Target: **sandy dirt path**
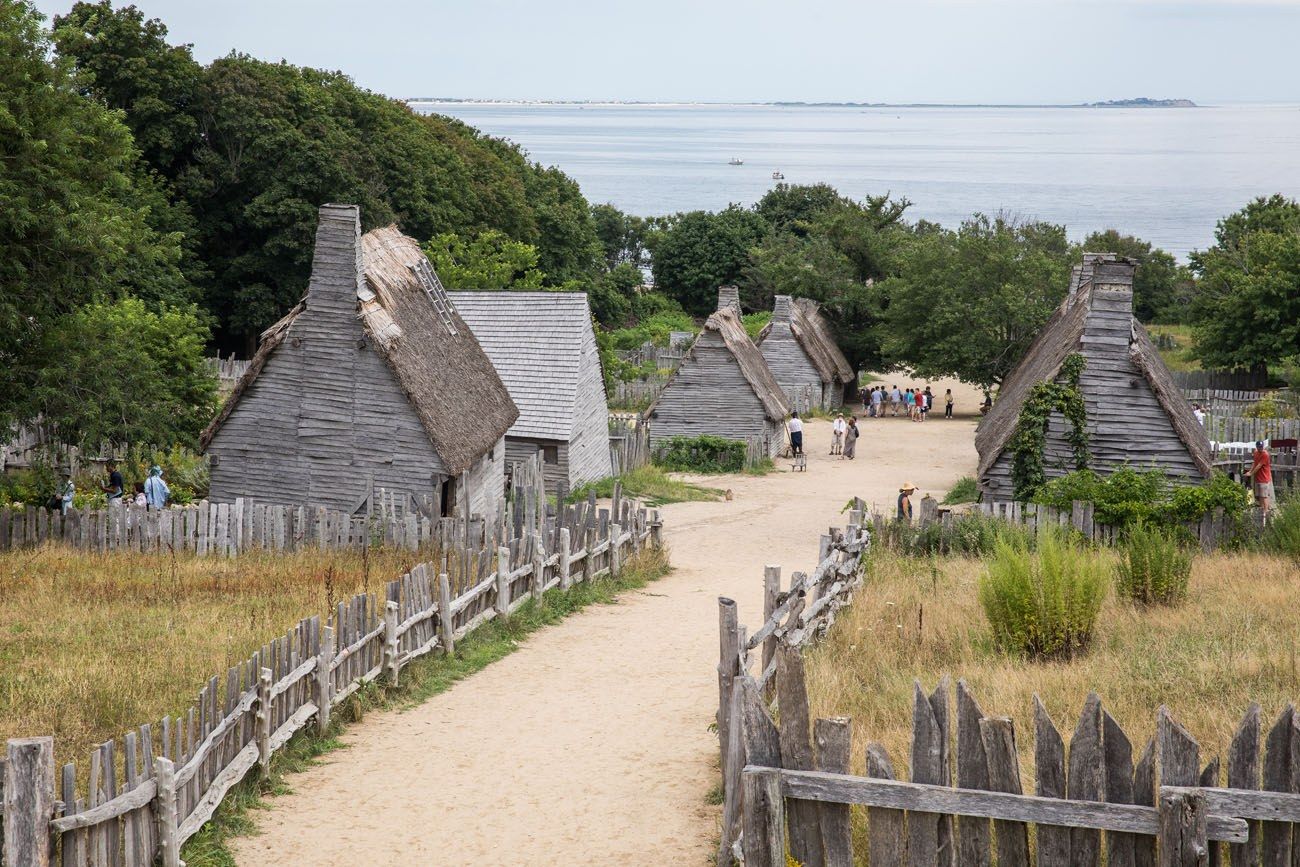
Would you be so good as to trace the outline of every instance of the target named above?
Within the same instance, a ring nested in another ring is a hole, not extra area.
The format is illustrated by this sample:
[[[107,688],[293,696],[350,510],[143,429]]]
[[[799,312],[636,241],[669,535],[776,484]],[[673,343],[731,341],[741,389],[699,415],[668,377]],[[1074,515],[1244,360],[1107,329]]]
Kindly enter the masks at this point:
[[[235,841],[239,865],[488,865],[709,863],[719,814],[704,801],[716,778],[717,741],[709,729],[716,708],[717,596],[735,598],[743,624],[759,623],[763,564],[782,564],[783,576],[815,566],[819,534],[844,523],[841,509],[854,494],[891,508],[903,480],[940,496],[956,478],[974,473],[973,418],[934,419],[919,425],[902,419],[865,420],[855,462],[829,457],[830,423],[813,421],[807,428],[808,473],[791,473],[787,462],[765,477],[730,476],[703,481],[733,490],[734,500],[666,506],[665,531],[675,571],[611,605],[594,607],[530,637],[518,651],[416,708],[371,715],[342,736],[348,748],[327,755],[321,764],[289,780],[295,793],[274,799],[269,812],[254,815],[259,833]],[[962,387],[958,407],[975,408],[976,392]]]

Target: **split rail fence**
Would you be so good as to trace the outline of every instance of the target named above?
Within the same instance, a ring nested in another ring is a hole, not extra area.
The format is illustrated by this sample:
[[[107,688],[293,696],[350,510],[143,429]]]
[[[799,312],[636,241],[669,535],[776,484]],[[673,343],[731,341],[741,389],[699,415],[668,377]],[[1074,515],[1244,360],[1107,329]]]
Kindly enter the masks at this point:
[[[781,566],[769,564],[764,571],[764,622],[750,635],[739,623],[736,602],[724,597],[719,599],[720,657],[718,668],[719,704],[716,721],[719,735],[723,781],[723,826],[717,860],[719,864],[731,864],[732,851],[740,836],[745,723],[739,714],[745,709],[736,703],[737,683],[743,678],[758,694],[772,695],[777,676],[778,647],[799,648],[812,643],[830,628],[838,611],[851,602],[854,591],[862,584],[862,562],[869,548],[869,537],[863,526],[864,512],[859,508],[850,511],[847,529],[832,528],[821,537],[817,565],[812,573],[793,572],[788,590],[780,590]],[[750,656],[758,652],[758,677],[749,677]]]
[[[616,495],[612,509],[595,509],[590,502],[559,508],[553,515],[522,505],[512,523],[530,529],[493,551],[459,551],[449,569],[448,556],[418,566],[386,586],[383,598],[362,594],[340,603],[327,624],[310,617],[223,675],[213,676],[185,715],[148,725],[93,750],[86,778],[79,779],[76,764],[64,765],[56,779],[52,737],[8,740],[1,775],[0,866],[5,867],[140,867],[155,864],[180,867],[180,849],[212,816],[228,791],[255,768],[265,774],[274,753],[312,722],[322,732],[328,729],[331,711],[366,683],[382,677],[395,685],[404,666],[429,653],[453,654],[456,644],[486,622],[510,614],[548,590],[619,573],[625,560],[647,545],[661,545],[659,515]]]

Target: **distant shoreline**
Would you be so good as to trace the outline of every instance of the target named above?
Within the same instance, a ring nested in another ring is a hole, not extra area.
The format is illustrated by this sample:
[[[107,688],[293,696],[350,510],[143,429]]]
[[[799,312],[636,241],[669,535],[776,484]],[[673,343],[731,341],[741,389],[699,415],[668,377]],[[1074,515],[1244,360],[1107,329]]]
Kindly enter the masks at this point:
[[[479,99],[443,97],[417,97],[403,100],[409,105],[416,106],[456,105],[516,106],[641,107],[697,107],[866,108],[893,109],[908,108],[1025,109],[1048,108],[1196,108],[1203,107],[1188,99],[1159,99],[1141,98],[1085,103],[911,103],[786,101],[740,102],[623,100],[535,100]]]

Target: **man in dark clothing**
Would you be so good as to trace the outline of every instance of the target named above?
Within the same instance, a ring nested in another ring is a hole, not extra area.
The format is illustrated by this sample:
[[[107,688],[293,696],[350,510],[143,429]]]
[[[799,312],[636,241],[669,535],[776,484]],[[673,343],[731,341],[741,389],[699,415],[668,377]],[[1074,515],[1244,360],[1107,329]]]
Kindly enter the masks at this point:
[[[124,481],[120,472],[118,471],[116,462],[111,461],[106,464],[108,475],[108,483],[101,488],[105,493],[110,504],[121,502],[124,490]]]

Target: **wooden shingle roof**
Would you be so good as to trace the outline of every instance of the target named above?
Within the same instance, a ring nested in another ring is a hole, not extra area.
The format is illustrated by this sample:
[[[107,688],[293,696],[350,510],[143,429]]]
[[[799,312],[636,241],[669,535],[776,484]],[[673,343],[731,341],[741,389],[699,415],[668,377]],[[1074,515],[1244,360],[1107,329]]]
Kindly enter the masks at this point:
[[[459,313],[471,329],[505,383],[521,415],[507,433],[512,436],[568,441],[573,435],[584,343],[595,342],[587,293],[533,291],[458,291],[449,293]]]

